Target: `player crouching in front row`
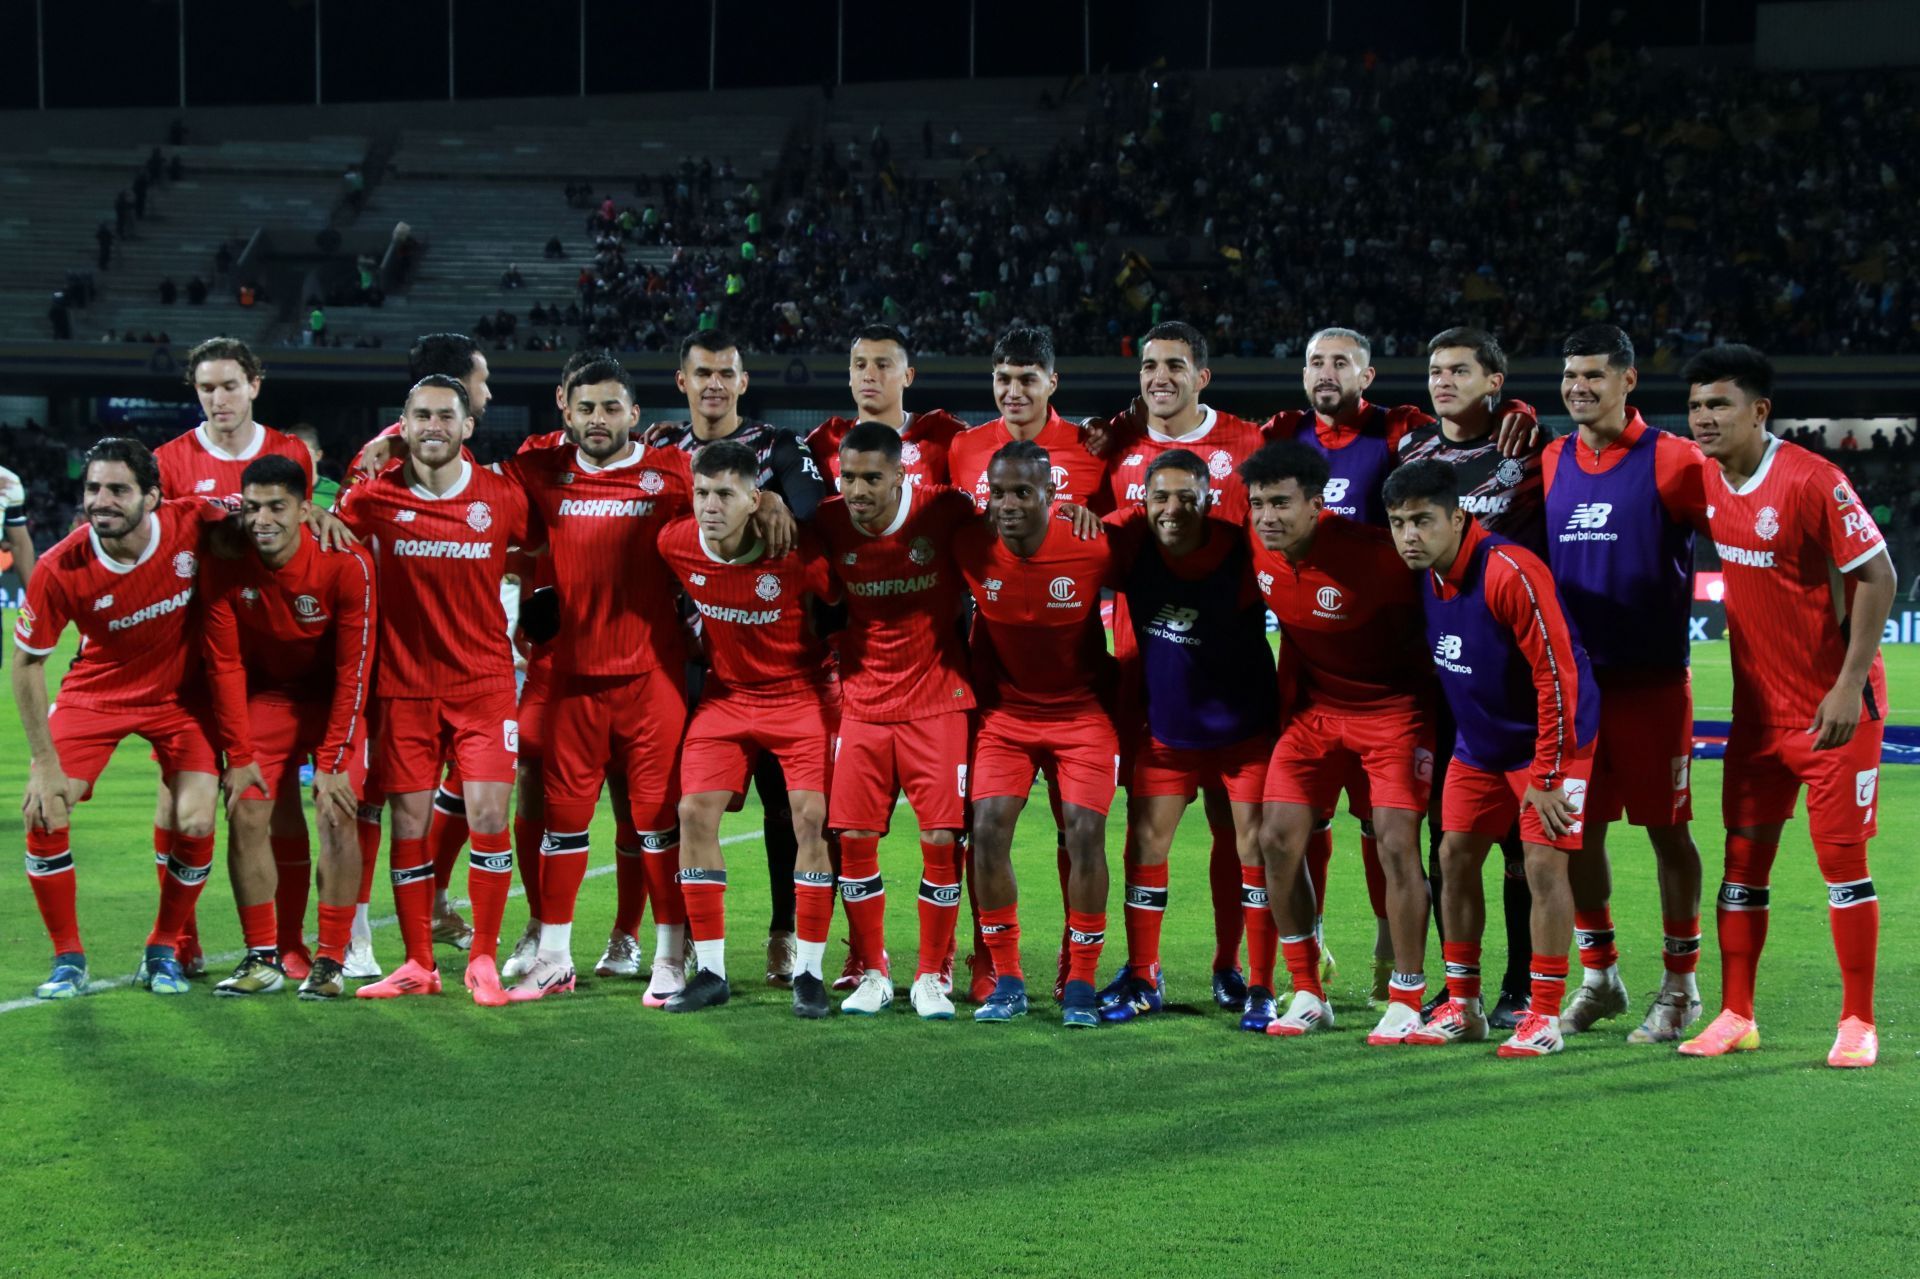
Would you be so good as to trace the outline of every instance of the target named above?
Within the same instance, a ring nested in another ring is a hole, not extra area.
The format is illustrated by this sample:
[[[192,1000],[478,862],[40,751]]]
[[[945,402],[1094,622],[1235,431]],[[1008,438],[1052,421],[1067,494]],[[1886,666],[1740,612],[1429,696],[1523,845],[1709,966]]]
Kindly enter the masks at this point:
[[[1435,1045],[1487,1037],[1478,967],[1486,915],[1481,870],[1488,848],[1519,818],[1527,878],[1532,894],[1531,1005],[1514,1033],[1497,1051],[1502,1058],[1557,1054],[1565,1046],[1558,1023],[1568,969],[1573,909],[1566,855],[1581,848],[1582,812],[1598,723],[1598,700],[1589,663],[1568,622],[1551,575],[1537,555],[1484,530],[1459,507],[1457,478],[1450,464],[1428,460],[1402,466],[1390,476],[1383,491],[1391,528],[1404,562],[1425,576],[1420,593],[1437,675],[1457,726],[1455,750],[1442,795],[1442,917],[1448,998],[1406,1043]]]

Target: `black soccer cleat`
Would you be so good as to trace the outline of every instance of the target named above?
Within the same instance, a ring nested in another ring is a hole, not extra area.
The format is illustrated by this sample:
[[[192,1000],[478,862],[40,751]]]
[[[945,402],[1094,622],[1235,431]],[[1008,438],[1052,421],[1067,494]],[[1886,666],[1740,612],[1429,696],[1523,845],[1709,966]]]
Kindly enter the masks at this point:
[[[792,980],[792,1000],[794,1016],[804,1019],[823,1019],[829,1017],[832,1011],[825,984],[821,977],[810,973],[796,973]]]
[[[1238,969],[1215,970],[1212,976],[1212,995],[1217,1006],[1224,1010],[1238,1012],[1244,1009],[1249,989],[1242,974]]]
[[[1517,993],[1503,989],[1494,1007],[1488,1015],[1489,1027],[1506,1030],[1516,1030],[1520,1022],[1528,1013],[1530,1006],[1530,993]]]
[[[727,979],[701,968],[680,992],[668,999],[663,1006],[668,1013],[692,1012],[726,1004],[730,998],[730,987]]]

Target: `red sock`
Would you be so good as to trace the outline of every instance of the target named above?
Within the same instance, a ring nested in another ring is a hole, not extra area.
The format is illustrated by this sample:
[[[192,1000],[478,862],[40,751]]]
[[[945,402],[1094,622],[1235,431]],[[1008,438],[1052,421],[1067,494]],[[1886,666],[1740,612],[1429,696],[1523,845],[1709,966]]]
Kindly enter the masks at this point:
[[[317,954],[321,957],[343,962],[350,939],[350,933],[355,910],[353,906],[333,906],[322,902],[317,906],[318,924]]]
[[[214,835],[190,836],[175,831],[166,877],[161,883],[159,908],[154,927],[148,939],[147,945],[169,945],[179,949],[183,925],[190,916],[209,875],[214,849]]]
[[[470,834],[463,795],[458,789],[450,790],[443,786],[436,794],[426,840],[426,847],[433,860],[436,891],[443,892],[448,890],[461,849],[468,843]]]
[[[371,902],[372,888],[377,871],[382,832],[380,807],[374,805],[362,805],[356,823],[356,837],[361,851],[361,872],[357,903],[366,906]]]
[[[268,952],[277,950],[277,908],[274,900],[253,905],[239,905],[238,910],[245,947],[250,951]]]
[[[1816,840],[1815,848],[1820,868],[1828,886],[1830,928],[1842,978],[1842,1018],[1855,1017],[1874,1024],[1874,991],[1880,912],[1874,886],[1868,872],[1866,844],[1828,845]]]
[[[578,892],[584,880],[589,861],[589,835],[585,831],[564,834],[548,831],[541,843],[542,851],[539,873],[541,913],[535,917],[547,924],[570,924],[574,920]]]
[[[678,831],[674,829],[662,832],[649,832],[640,836],[649,899],[653,907],[656,926],[684,926],[687,922],[686,907],[676,878],[678,867]]]
[[[1446,987],[1450,998],[1462,1000],[1481,998],[1481,979],[1480,966],[1482,946],[1480,942],[1467,942],[1445,941],[1442,945]]]
[[[1575,911],[1575,938],[1581,964],[1586,969],[1603,970],[1619,963],[1614,928],[1610,907],[1602,907],[1596,911]]]
[[[163,891],[166,884],[170,859],[177,846],[178,837],[176,831],[156,825],[153,829],[153,845],[155,850],[157,884]],[[176,948],[198,949],[197,917],[193,907],[189,906],[187,914],[179,930],[175,942]]]
[[[643,920],[648,897],[644,853],[636,835],[631,842],[617,843],[615,851],[616,905],[614,928],[631,936],[638,936]]]
[[[1717,933],[1722,962],[1723,1007],[1749,1019],[1753,1017],[1754,995],[1758,963],[1766,940],[1770,902],[1769,874],[1777,851],[1777,844],[1764,844],[1730,833],[1727,837],[1725,872],[1716,909]]]
[[[303,829],[298,836],[270,836],[270,844],[278,875],[274,897],[276,942],[279,951],[299,953],[305,950],[304,923],[311,889],[312,871],[308,833]]]
[[[1094,983],[1097,979],[1099,962],[1105,939],[1106,913],[1070,910],[1067,915],[1069,934],[1069,959],[1068,980]]]
[[[389,860],[396,914],[407,959],[429,969],[436,967],[431,937],[432,913],[435,892],[432,863],[425,850],[425,838],[404,839],[395,837],[391,841]]]
[[[879,836],[858,837],[843,835],[840,891],[851,934],[852,945],[863,967],[869,969],[886,969],[884,914],[885,903],[884,884],[878,865]]]
[[[473,934],[470,956],[496,958],[506,902],[513,880],[511,836],[505,829],[493,832],[472,832],[468,874],[468,892],[471,903]]]
[[[923,872],[918,892],[918,910],[920,933],[917,975],[941,972],[952,953],[960,896],[954,844],[933,844],[923,836],[920,842],[923,864]]]
[[[69,842],[70,828],[54,831],[30,829],[26,832],[27,857],[26,868],[31,889],[56,954],[84,953],[76,918],[76,882]]]
[[[1361,853],[1368,897],[1374,916],[1377,920],[1387,918],[1387,895],[1386,878],[1379,857],[1377,841],[1374,837],[1363,832],[1361,839]]]
[[[1221,826],[1210,826],[1211,843],[1208,864],[1209,886],[1214,918],[1215,948],[1212,963],[1212,971],[1234,970],[1240,968],[1240,947],[1245,923],[1243,885],[1237,842],[1232,825],[1228,823]],[[1249,936],[1249,965],[1253,967],[1252,942]]]
[[[514,849],[518,872],[531,919],[549,923],[543,911],[542,879],[543,869],[542,833],[537,824],[516,814],[512,823]]]
[[[1168,897],[1168,864],[1162,863],[1155,866],[1130,866],[1126,868],[1124,917],[1128,952],[1128,968],[1134,975],[1150,980],[1159,967],[1162,929]]]
[[[1531,1012],[1540,1016],[1559,1017],[1569,968],[1568,958],[1563,954],[1551,956],[1533,952],[1530,959]]]
[[[726,887],[726,871],[717,869],[695,869],[681,872],[679,882],[687,912],[689,933],[695,942],[723,941],[726,935],[724,898]]]
[[[1311,933],[1303,936],[1280,938],[1280,947],[1295,990],[1310,993],[1324,1000],[1324,992],[1320,979],[1320,956],[1317,940]]]
[[[1664,935],[1663,960],[1666,971],[1677,976],[1697,972],[1701,940],[1700,917],[1696,915],[1686,919],[1663,918],[1663,931]]]
[[[1272,992],[1274,988],[1276,959],[1279,945],[1277,927],[1269,904],[1264,868],[1259,866],[1240,866],[1241,899],[1247,945],[1248,984]]]
[[[1316,827],[1310,834],[1305,853],[1305,868],[1314,896],[1316,917],[1324,913],[1328,873],[1333,849],[1330,826]]]
[[[835,893],[830,875],[824,876],[807,872],[795,872],[796,921],[797,940],[824,945],[828,939]]]
[[[992,959],[995,975],[1000,978],[1024,979],[1020,958],[1020,927],[1017,915],[1017,903],[983,912],[981,916],[981,927],[986,947]]]

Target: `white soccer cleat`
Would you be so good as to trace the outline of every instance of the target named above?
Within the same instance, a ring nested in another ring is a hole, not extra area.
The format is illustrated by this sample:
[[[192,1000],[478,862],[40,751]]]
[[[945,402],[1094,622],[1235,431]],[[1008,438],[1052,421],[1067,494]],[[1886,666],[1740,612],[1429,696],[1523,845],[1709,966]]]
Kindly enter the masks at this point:
[[[374,955],[370,936],[353,936],[350,941],[342,966],[344,976],[351,979],[367,980],[381,978],[383,971]]]
[[[910,1001],[915,1013],[924,1020],[951,1020],[955,1014],[955,1008],[937,973],[925,973],[916,978],[910,989]]]
[[[539,939],[542,926],[539,921],[530,919],[500,970],[500,977],[503,984],[517,983],[531,972],[537,960]]]
[[[1335,1025],[1334,1012],[1325,1000],[1306,991],[1295,991],[1287,1013],[1269,1023],[1265,1033],[1278,1036],[1299,1036],[1331,1028]]]
[[[1628,1035],[1628,1043],[1643,1044],[1678,1042],[1703,1013],[1702,1002],[1696,992],[1662,988],[1641,1025]]]
[[[886,973],[878,969],[866,969],[856,988],[843,1002],[840,1008],[842,1013],[857,1015],[876,1015],[890,1006],[893,1000],[893,988]]]
[[[1559,1018],[1528,1012],[1521,1020],[1513,1035],[1497,1048],[1497,1056],[1504,1058],[1537,1057],[1559,1053],[1564,1049],[1564,1041]]]
[[[1423,1029],[1419,1010],[1397,1002],[1389,1002],[1381,1019],[1367,1038],[1367,1044],[1378,1046],[1403,1046],[1412,1041],[1409,1036]]]
[[[657,1008],[664,1007],[668,1000],[682,991],[686,985],[686,965],[665,962],[657,959],[653,967],[648,987],[643,996],[643,1004],[648,1007]]]
[[[1597,1022],[1628,1012],[1631,998],[1616,971],[1604,984],[1597,986],[1582,984],[1569,997],[1559,1019],[1562,1035],[1570,1035],[1589,1031]]]
[[[643,970],[644,958],[641,943],[635,937],[616,928],[611,933],[605,950],[594,968],[595,975],[601,977],[638,977]]]
[[[1408,1045],[1437,1046],[1460,1042],[1480,1042],[1488,1038],[1488,1022],[1479,997],[1466,998],[1450,998],[1438,1006],[1424,1025],[1408,1034],[1405,1040]]]

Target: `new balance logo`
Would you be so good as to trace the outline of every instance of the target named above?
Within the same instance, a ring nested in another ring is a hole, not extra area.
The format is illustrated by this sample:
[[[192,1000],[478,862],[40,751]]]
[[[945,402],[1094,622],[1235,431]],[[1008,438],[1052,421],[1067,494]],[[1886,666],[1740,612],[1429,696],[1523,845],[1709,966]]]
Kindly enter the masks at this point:
[[[1597,529],[1605,527],[1613,505],[1606,502],[1578,503],[1568,520],[1567,527],[1571,529]]]
[[[1463,648],[1461,636],[1448,634],[1441,636],[1435,647],[1435,656],[1440,659],[1447,660],[1457,660],[1461,655]]]
[[[217,480],[210,478],[205,478],[196,482],[195,489],[195,493],[208,493],[213,491],[216,486]]]
[[[95,600],[92,607],[94,611],[101,611],[112,607],[114,602],[114,596],[109,594]]]

